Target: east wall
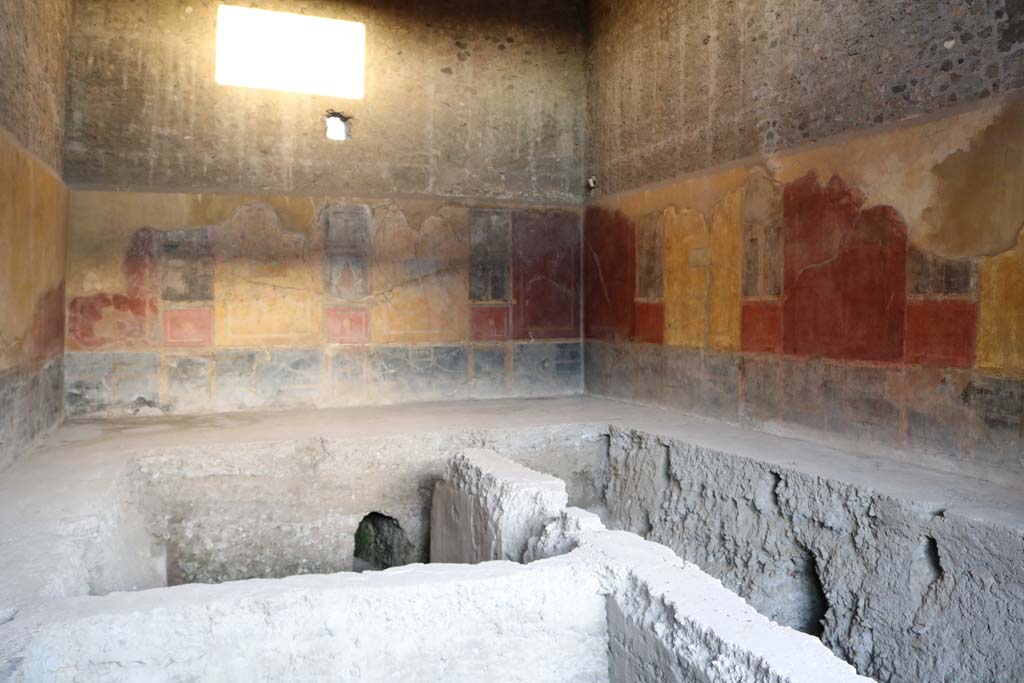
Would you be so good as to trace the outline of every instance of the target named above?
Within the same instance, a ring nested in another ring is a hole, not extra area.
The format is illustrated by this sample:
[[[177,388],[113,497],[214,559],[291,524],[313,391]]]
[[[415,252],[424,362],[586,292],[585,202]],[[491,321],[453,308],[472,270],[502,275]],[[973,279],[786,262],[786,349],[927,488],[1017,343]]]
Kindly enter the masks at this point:
[[[104,0],[78,4],[72,33],[66,172],[72,191],[67,294],[67,405],[71,414],[170,413],[312,405],[354,405],[442,399],[569,394],[582,392],[580,252],[585,79],[581,5],[518,1],[500,5],[475,1],[414,3],[258,2],[247,6],[364,22],[367,33],[366,97],[352,100],[222,86],[214,82],[216,4]],[[352,141],[338,143],[325,140],[323,114],[330,107],[354,116]]]
[[[1024,103],[1017,95],[990,99],[962,110],[780,154],[767,155],[598,200],[587,212],[584,265],[587,389],[593,393],[652,402],[786,433],[812,431],[864,448],[872,446],[933,455],[937,464],[982,476],[1019,478],[1024,468],[1024,208]]]
[[[64,110],[65,70],[70,2],[14,0],[5,4],[0,43],[0,175],[0,469],[25,452],[35,439],[59,422],[63,415],[62,386],[63,382],[64,282],[66,239],[67,188],[61,179]]]
[[[654,403],[788,434],[824,437],[842,445],[1001,480],[1024,473],[1024,250],[1019,232],[1024,224],[1024,112],[1018,95],[1024,82],[1024,9],[1019,2],[752,2],[737,0],[711,3],[597,0],[588,6],[588,173],[598,179],[585,220],[584,269],[587,392]]]

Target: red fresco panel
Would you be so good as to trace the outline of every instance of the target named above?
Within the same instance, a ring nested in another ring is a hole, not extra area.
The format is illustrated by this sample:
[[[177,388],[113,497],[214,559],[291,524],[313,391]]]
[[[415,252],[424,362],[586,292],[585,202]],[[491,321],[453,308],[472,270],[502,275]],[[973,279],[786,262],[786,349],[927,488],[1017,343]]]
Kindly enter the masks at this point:
[[[328,307],[325,312],[328,341],[335,343],[364,343],[369,340],[369,313],[366,308],[352,307]]]
[[[664,340],[665,314],[663,302],[636,302],[635,318],[636,340],[643,343],[662,344]]]
[[[585,333],[587,338],[627,341],[634,336],[635,317],[634,302],[636,295],[636,227],[621,213],[598,208],[592,208],[587,211],[585,222],[584,271]]]
[[[824,188],[811,171],[804,177],[789,184],[784,191],[784,350],[788,354],[845,359],[897,361],[903,357],[906,292],[907,228],[894,208],[885,205],[862,210],[863,196],[835,175]]]
[[[579,216],[576,212],[557,210],[540,211],[515,211],[512,215],[512,255],[514,310],[513,330],[515,339],[579,338],[579,265],[580,243]]]
[[[975,359],[975,335],[977,316],[977,306],[974,302],[959,300],[933,300],[929,301],[912,301],[908,304],[907,323],[906,360],[911,363],[944,367],[972,367]]]
[[[757,301],[743,303],[741,323],[741,351],[750,352],[782,353],[783,348],[783,309],[780,301]]]
[[[198,309],[165,309],[163,317],[164,323],[164,337],[165,345],[169,347],[199,347],[212,345],[213,333],[213,313],[211,308],[202,308]]]
[[[471,322],[472,340],[477,341],[497,341],[508,340],[510,336],[509,324],[510,320],[510,309],[506,306],[474,306],[471,311]]]

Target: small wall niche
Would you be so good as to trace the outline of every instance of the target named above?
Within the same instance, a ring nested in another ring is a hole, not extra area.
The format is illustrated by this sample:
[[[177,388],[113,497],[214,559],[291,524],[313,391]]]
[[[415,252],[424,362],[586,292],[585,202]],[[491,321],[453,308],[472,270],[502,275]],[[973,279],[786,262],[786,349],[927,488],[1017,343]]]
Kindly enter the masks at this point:
[[[370,512],[361,521],[355,534],[354,571],[375,571],[406,564],[411,561],[414,548],[406,533],[395,518],[376,512]]]

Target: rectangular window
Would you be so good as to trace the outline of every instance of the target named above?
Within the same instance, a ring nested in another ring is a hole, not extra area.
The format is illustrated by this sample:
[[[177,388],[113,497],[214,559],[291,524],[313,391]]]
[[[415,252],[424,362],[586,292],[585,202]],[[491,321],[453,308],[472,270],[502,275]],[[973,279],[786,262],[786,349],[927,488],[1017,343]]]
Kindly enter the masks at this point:
[[[364,95],[365,47],[365,27],[363,23],[227,5],[221,5],[218,10],[216,40],[216,80],[218,84],[329,96],[348,99],[362,99]]]

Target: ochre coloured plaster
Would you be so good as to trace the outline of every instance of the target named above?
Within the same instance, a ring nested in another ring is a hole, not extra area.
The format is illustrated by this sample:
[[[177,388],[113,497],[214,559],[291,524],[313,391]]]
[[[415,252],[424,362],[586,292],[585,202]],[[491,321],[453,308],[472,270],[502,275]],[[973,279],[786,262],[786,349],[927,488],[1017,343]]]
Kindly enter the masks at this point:
[[[982,260],[979,279],[978,334],[977,364],[979,368],[993,372],[1017,375],[1024,375],[1024,237],[1020,237],[1014,250]]]
[[[728,193],[713,211],[710,231],[702,214],[694,210],[670,211],[665,216],[665,340],[668,345],[717,350],[738,350],[740,338],[740,249],[740,224],[742,209],[742,192],[734,191]]]
[[[995,255],[1014,247],[1019,232],[1024,225],[1024,102],[1008,103],[987,127],[972,138],[967,148],[956,151],[932,169],[936,182],[935,202],[924,210],[923,218],[929,229],[920,242],[935,253],[952,257]]]
[[[67,188],[51,168],[19,146],[10,135],[0,131],[0,322],[0,370],[36,365],[60,353],[63,342],[58,315],[55,319],[53,301],[62,297],[66,252]]]
[[[371,314],[371,339],[377,342],[461,341],[469,338],[469,285],[468,281],[469,253],[468,211],[464,208],[432,202],[386,207],[374,220],[375,228],[372,276],[372,285],[375,301]]]

